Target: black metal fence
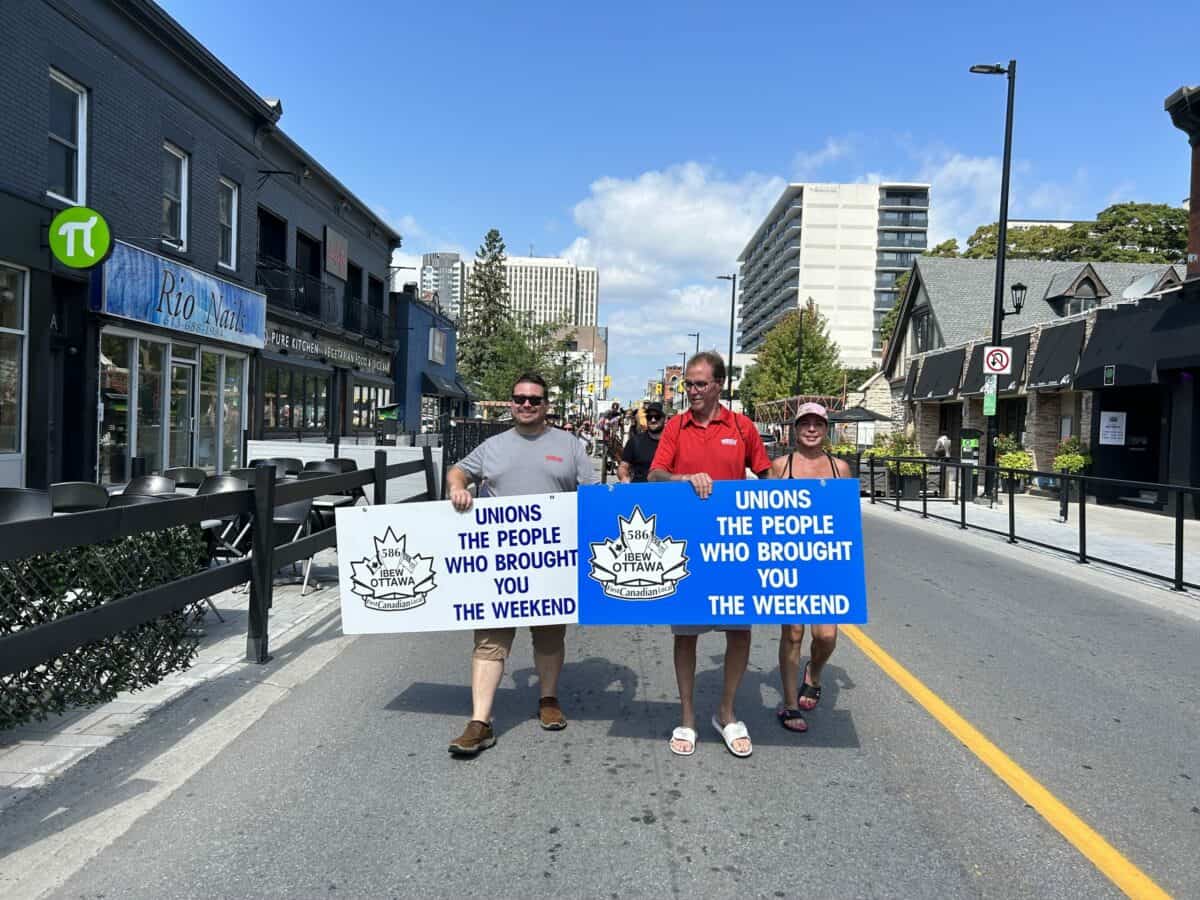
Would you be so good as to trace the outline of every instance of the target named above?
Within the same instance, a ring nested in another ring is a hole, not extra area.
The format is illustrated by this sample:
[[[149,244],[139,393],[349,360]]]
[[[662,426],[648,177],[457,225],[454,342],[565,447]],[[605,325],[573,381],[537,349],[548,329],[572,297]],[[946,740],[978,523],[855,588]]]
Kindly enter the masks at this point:
[[[1024,543],[1072,556],[1081,564],[1095,562],[1171,584],[1173,590],[1200,589],[1200,584],[1185,577],[1185,520],[1189,504],[1194,511],[1200,504],[1200,487],[1097,477],[1070,473],[983,466],[967,461],[918,457],[858,456],[851,464],[872,504],[883,503],[933,519],[952,522],[964,530],[973,529],[1001,536],[1011,544]],[[1173,519],[1172,560],[1155,570],[1091,552],[1088,546],[1088,496],[1109,495],[1128,490],[1144,491],[1163,498],[1165,508]],[[1024,531],[1018,527],[1018,497],[1024,493],[1026,484],[1036,479],[1050,485],[1051,500],[1057,503],[1057,520],[1061,525],[1070,523],[1071,509],[1075,508],[1074,547],[1030,535],[1026,519]],[[968,506],[982,501],[991,508],[1002,506],[1007,508],[1007,529],[969,521]],[[980,493],[991,475],[992,494]],[[947,508],[955,508],[955,514],[946,514]]]
[[[384,504],[388,480],[424,472],[425,490],[401,502],[409,502],[437,498],[438,484],[431,449],[425,448],[422,459],[388,465],[385,451],[376,451],[374,468],[295,481],[276,482],[274,466],[258,466],[254,485],[247,490],[213,494],[22,521],[0,525],[0,564],[131,536],[231,517],[245,517],[250,524],[251,552],[245,557],[40,624],[0,636],[0,677],[23,672],[90,643],[119,634],[249,581],[250,585],[246,658],[259,664],[269,661],[268,621],[276,570],[306,559],[336,543],[335,526],[287,543],[275,545],[274,508],[323,495],[340,494],[373,485],[373,503]]]
[[[481,443],[491,437],[501,433],[512,427],[512,421],[505,422],[479,419],[455,419],[447,422],[442,431],[441,438],[443,471],[448,471],[449,467],[464,458]]]

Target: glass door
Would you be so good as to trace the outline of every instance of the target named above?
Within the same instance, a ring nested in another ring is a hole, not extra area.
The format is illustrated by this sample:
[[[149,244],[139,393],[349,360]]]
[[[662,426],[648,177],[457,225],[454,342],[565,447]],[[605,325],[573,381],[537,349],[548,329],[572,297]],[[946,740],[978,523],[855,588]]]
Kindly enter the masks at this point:
[[[173,361],[171,365],[169,416],[169,427],[167,457],[169,467],[192,466],[195,428],[195,398],[196,364]]]
[[[216,472],[220,462],[219,458],[218,436],[220,432],[221,398],[221,369],[222,357],[216,352],[202,351],[200,379],[197,458],[196,465],[211,474]]]

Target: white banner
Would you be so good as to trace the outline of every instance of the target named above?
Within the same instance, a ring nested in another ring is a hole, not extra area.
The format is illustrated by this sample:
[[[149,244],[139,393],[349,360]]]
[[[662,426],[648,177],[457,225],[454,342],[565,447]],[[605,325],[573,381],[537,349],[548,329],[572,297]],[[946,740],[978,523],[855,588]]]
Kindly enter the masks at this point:
[[[337,545],[343,628],[345,634],[434,631],[570,623],[578,622],[578,561],[576,494],[546,494],[507,498],[480,498],[467,513],[456,512],[448,501],[341,508],[337,510]]]

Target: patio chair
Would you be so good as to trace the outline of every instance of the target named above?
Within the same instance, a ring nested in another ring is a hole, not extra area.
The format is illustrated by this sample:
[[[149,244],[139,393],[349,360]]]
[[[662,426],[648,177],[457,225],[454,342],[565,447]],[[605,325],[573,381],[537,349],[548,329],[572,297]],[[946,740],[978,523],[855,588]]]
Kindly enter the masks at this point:
[[[348,472],[358,471],[357,463],[354,459],[340,458],[328,458],[324,462],[339,466],[342,473]],[[365,488],[361,485],[351,490],[350,495],[354,497],[356,502],[360,499],[366,500]]]
[[[244,468],[234,468],[227,470],[225,474],[239,479],[247,483],[249,487],[253,488],[256,480],[256,469],[252,467],[246,467]]]
[[[176,484],[174,480],[162,475],[147,475],[134,478],[124,488],[122,495],[150,495],[157,496],[170,495],[175,493]]]
[[[191,467],[177,467],[164,470],[163,476],[174,480],[178,487],[192,487],[197,488],[205,481],[207,474],[203,469]]]
[[[283,464],[285,470],[285,474],[295,476],[300,474],[304,469],[304,462],[298,458],[276,458],[273,460],[277,465]]]
[[[209,545],[209,564],[211,564],[223,550],[226,558],[244,559],[247,554],[243,547],[243,542],[251,526],[251,518],[238,515],[223,518],[204,520],[199,524],[205,532]],[[248,486],[242,479],[227,475],[207,476],[197,489],[197,496],[246,490]],[[210,597],[205,597],[206,601],[220,622],[225,621]],[[236,534],[231,541],[230,536]]]
[[[356,501],[352,491],[334,494],[324,495],[313,498],[313,513],[320,526],[320,531],[333,526],[335,519],[334,510],[341,507],[354,505]],[[298,479],[303,480],[327,477],[331,475],[341,474],[340,469],[325,463],[320,463],[326,469],[309,469],[299,474]]]
[[[50,495],[45,492],[20,488],[0,488],[0,523],[48,517],[52,514]]]
[[[108,500],[107,508],[111,508],[146,504],[166,501],[171,496],[160,494],[135,494],[123,493],[111,495]]]
[[[71,513],[106,508],[110,496],[103,486],[92,482],[74,481],[51,484],[49,490],[51,508],[53,513]]]
[[[281,460],[273,459],[260,459],[252,461],[251,465],[254,469],[261,465],[266,465],[273,466],[276,471],[276,479],[281,480],[287,477],[288,473],[286,463]]]
[[[278,547],[296,541],[304,534],[311,533],[312,507],[312,499],[310,498],[279,506],[275,508],[273,520],[275,546]],[[311,555],[305,562],[301,596],[305,595],[310,575],[313,559]]]

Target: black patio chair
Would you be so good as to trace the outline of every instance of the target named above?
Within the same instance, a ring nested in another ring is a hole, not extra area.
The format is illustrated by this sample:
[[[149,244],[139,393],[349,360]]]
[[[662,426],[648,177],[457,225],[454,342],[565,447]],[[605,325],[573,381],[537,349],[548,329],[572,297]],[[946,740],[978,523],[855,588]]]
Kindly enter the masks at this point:
[[[293,542],[312,531],[312,498],[282,505],[275,508],[273,517],[274,541],[276,548]],[[313,559],[311,555],[305,562],[301,596],[305,595],[310,576]]]
[[[339,466],[342,473],[348,472],[358,471],[357,463],[354,459],[340,458],[330,458],[325,460],[326,463]],[[356,503],[358,499],[366,499],[364,487],[360,485],[349,492],[350,496],[354,496]]]
[[[246,482],[249,487],[253,487],[256,480],[256,469],[252,467],[246,467],[244,468],[234,468],[227,470],[226,475],[234,477]]]
[[[234,515],[222,518],[203,520],[201,526],[205,533],[208,543],[208,560],[210,565],[220,554],[229,559],[243,559],[247,556],[244,541],[251,527],[251,521],[248,516]],[[230,475],[207,476],[199,486],[196,496],[247,490],[248,486],[244,480]],[[210,597],[205,597],[206,601],[221,623],[225,621]]]
[[[71,513],[106,508],[110,496],[103,486],[92,482],[75,481],[51,484],[49,490],[52,513]]]
[[[298,458],[276,458],[273,460],[277,465],[283,464],[286,475],[297,476],[305,469],[304,462]]]
[[[47,492],[20,488],[0,488],[0,523],[4,523],[48,517],[52,514],[50,496]]]
[[[197,488],[206,480],[207,474],[203,469],[191,467],[177,467],[164,470],[163,476],[174,480],[177,487],[193,487]]]
[[[252,461],[252,467],[256,468],[261,465],[268,465],[274,467],[276,471],[276,479],[281,480],[288,477],[287,464],[281,460],[275,459],[260,459]]]
[[[108,498],[107,508],[111,508],[146,504],[159,502],[163,502],[171,498],[170,495],[156,494],[135,494],[124,493],[112,495]]]
[[[174,480],[162,475],[146,475],[134,478],[127,484],[122,493],[124,495],[151,495],[156,496],[171,495],[175,493],[176,484]]]

